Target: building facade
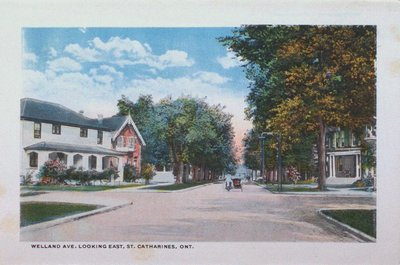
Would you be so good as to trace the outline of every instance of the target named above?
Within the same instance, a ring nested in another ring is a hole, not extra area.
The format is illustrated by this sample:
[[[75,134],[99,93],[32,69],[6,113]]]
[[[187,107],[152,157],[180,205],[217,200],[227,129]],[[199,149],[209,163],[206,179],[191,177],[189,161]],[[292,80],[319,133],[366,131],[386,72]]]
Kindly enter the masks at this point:
[[[375,165],[368,164],[365,162],[367,154],[365,152],[361,147],[361,139],[354,134],[355,133],[348,129],[338,129],[329,133],[327,139],[327,178],[326,183],[329,185],[345,185],[350,184],[364,177],[376,177],[375,169]],[[376,128],[374,124],[373,126],[366,126],[362,135],[364,143],[372,146],[372,154],[368,154],[374,157],[373,160],[376,161],[376,153],[375,149],[376,141]]]
[[[43,164],[49,160],[58,160],[64,163],[68,168],[73,167],[78,169],[102,171],[111,167],[118,171],[118,180],[122,181],[125,164],[133,165],[140,174],[141,150],[145,143],[131,116],[116,115],[104,119],[100,114],[96,120],[84,116],[82,112],[76,112],[58,104],[24,97],[21,101],[21,148],[20,175],[24,176],[29,173],[35,176]]]

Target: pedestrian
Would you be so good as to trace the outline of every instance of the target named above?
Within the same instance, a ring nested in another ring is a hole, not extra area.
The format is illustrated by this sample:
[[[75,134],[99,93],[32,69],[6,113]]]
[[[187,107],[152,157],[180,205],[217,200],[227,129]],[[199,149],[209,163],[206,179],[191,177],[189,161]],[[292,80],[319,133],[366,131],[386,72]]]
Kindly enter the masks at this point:
[[[230,175],[227,175],[226,179],[225,180],[225,188],[229,191],[232,187],[232,180]]]

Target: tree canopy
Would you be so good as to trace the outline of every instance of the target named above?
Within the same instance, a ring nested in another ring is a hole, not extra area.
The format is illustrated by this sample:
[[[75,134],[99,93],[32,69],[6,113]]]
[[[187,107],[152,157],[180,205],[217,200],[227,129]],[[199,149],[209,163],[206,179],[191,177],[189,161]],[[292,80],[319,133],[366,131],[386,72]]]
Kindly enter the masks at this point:
[[[247,78],[252,81],[250,85],[251,90],[247,98],[248,107],[246,111],[247,117],[253,121],[256,131],[269,131],[282,135],[283,148],[290,149],[294,143],[300,143],[305,134],[309,134],[317,139],[319,163],[319,182],[321,190],[325,188],[325,136],[328,127],[339,127],[356,128],[371,123],[376,111],[376,78],[375,71],[376,49],[376,28],[372,26],[277,26],[258,25],[254,26],[244,26],[234,30],[232,35],[219,40],[245,62]]]
[[[142,163],[148,163],[157,165],[172,164],[174,173],[178,182],[187,180],[189,165],[193,171],[200,169],[202,175],[196,178],[201,179],[208,179],[207,171],[214,175],[234,171],[236,162],[233,139],[234,135],[231,120],[232,116],[225,113],[220,105],[209,105],[202,99],[187,96],[176,99],[168,98],[163,99],[158,103],[154,104],[150,96],[140,96],[136,104],[123,96],[118,105],[121,114],[131,113],[139,130],[143,131],[143,136],[148,144],[145,149]],[[194,177],[198,172],[193,172]]]

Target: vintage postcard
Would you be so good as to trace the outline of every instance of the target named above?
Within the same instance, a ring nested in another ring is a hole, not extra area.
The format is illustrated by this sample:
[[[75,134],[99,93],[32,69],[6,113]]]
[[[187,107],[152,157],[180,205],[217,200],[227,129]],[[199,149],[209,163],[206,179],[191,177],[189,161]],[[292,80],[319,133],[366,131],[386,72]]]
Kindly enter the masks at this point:
[[[10,68],[17,70],[18,80],[11,90],[3,89],[3,107],[12,110],[12,117],[5,117],[4,124],[11,123],[12,143],[6,143],[2,158],[11,163],[5,165],[7,178],[0,188],[4,212],[1,218],[3,237],[0,263],[13,264],[380,264],[397,264],[400,260],[396,250],[399,246],[398,213],[395,172],[396,163],[389,158],[397,157],[395,137],[398,127],[395,83],[399,81],[399,7],[394,3],[351,3],[345,9],[338,0],[322,4],[312,1],[294,4],[291,8],[270,1],[238,2],[238,6],[211,2],[156,5],[135,1],[127,5],[132,12],[103,3],[90,9],[73,7],[32,5],[32,12],[4,4],[5,10],[17,11],[18,22],[9,27],[17,37],[8,45],[17,47]],[[54,17],[57,13],[65,17],[64,8],[76,12],[79,23]],[[148,22],[152,15],[156,22]]]

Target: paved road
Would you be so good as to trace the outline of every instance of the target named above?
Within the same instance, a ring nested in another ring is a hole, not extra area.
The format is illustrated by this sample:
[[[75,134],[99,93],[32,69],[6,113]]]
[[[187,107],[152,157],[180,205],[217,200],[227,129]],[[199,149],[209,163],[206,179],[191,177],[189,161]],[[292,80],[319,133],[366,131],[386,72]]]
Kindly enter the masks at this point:
[[[225,191],[222,184],[214,184],[192,190],[172,193],[139,192],[123,190],[110,192],[80,193],[79,198],[82,202],[86,202],[85,195],[91,202],[96,200],[133,201],[132,205],[113,211],[92,216],[76,221],[37,231],[21,234],[20,241],[129,241],[133,242],[200,241],[216,242],[227,241],[284,241],[288,242],[303,241],[355,242],[360,241],[350,234],[327,222],[316,213],[318,208],[375,208],[375,198],[369,197],[324,196],[316,195],[286,195],[272,194],[257,185],[245,185],[243,192],[239,190]],[[76,193],[64,192],[63,197],[77,198]],[[43,195],[42,199],[57,197],[57,194]]]

